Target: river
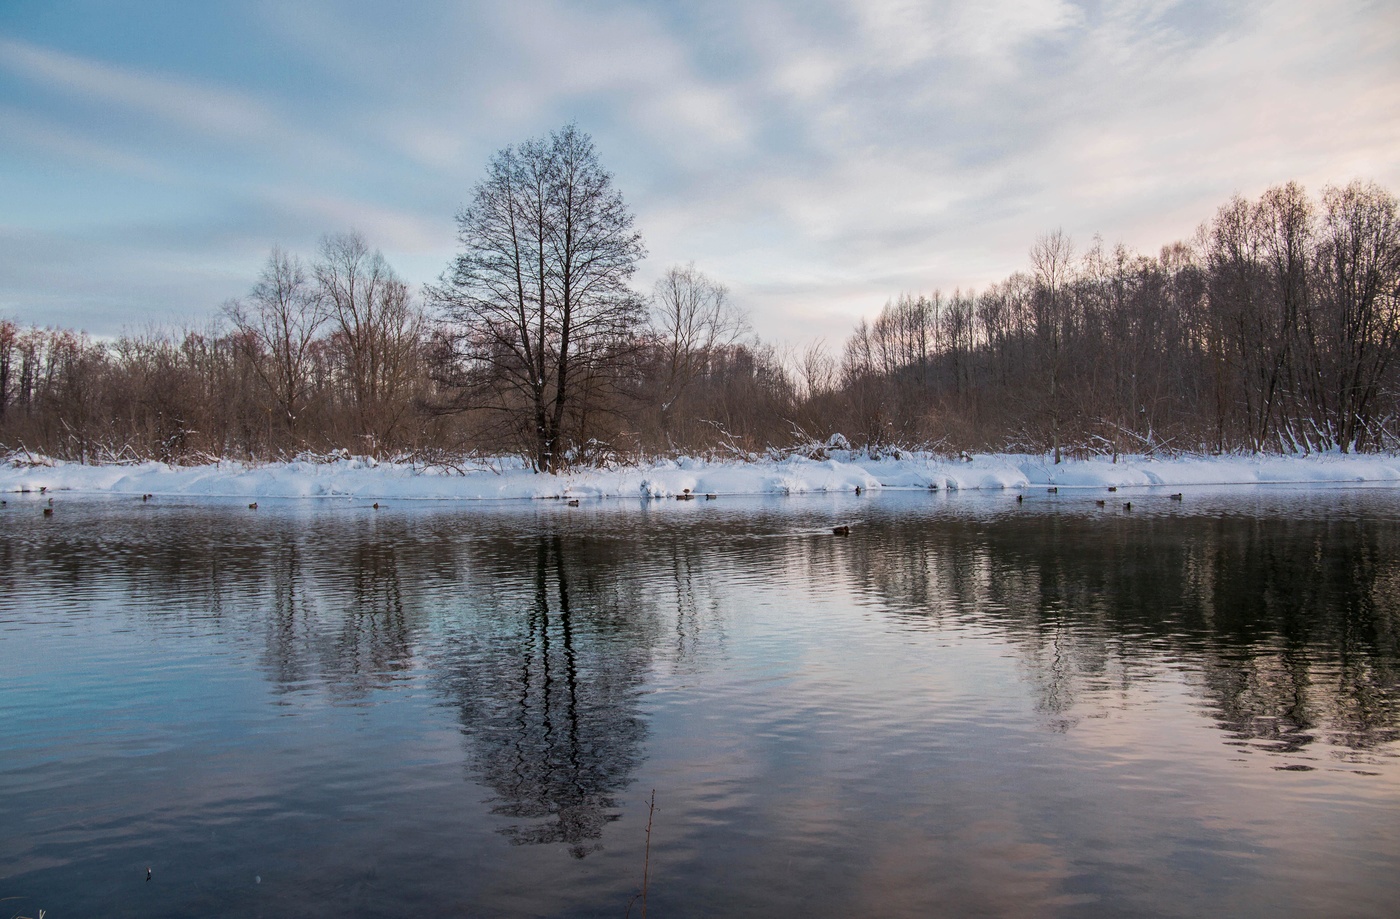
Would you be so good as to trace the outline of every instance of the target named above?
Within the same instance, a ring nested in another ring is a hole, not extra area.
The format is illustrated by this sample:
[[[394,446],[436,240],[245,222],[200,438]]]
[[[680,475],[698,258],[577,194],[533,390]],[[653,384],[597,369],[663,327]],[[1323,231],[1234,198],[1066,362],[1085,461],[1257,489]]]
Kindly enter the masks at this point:
[[[11,496],[0,512],[0,883],[5,916],[580,916],[640,915],[644,872],[650,916],[1382,916],[1400,895],[1400,490],[1280,486],[1167,493],[921,493],[675,501],[493,502],[239,501],[69,497]]]

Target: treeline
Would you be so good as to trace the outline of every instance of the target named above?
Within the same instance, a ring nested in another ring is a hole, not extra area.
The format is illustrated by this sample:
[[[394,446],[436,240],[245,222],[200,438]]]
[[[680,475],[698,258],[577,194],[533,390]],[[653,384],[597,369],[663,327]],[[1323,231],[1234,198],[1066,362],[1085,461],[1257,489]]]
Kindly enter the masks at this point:
[[[224,458],[284,458],[302,451],[344,450],[372,456],[424,448],[442,433],[416,406],[430,393],[425,361],[430,325],[406,285],[358,233],[324,238],[318,259],[308,267],[297,257],[275,248],[248,298],[227,304],[206,328],[181,331],[151,330],[102,342],[72,331],[20,327],[0,321],[0,444],[11,450],[25,450],[83,462],[108,462],[152,458],[179,463]]]
[[[945,439],[952,447],[1014,445],[1034,450],[1089,452],[1375,449],[1395,446],[1397,337],[1400,333],[1400,228],[1394,195],[1372,183],[1327,188],[1315,202],[1295,182],[1268,190],[1257,201],[1233,198],[1189,241],[1167,245],[1156,258],[1096,242],[1081,256],[1059,231],[1039,238],[1030,252],[1030,269],[978,293],[900,297],[855,330],[828,387],[831,404],[845,407],[848,427],[870,443]]]
[[[27,453],[93,464],[152,459],[184,465],[220,459],[278,460],[339,454],[449,462],[462,456],[515,454],[534,460],[532,433],[494,406],[467,400],[462,368],[450,359],[450,336],[360,236],[328,237],[322,248],[350,258],[307,265],[296,256],[275,249],[250,297],[225,306],[205,327],[181,330],[146,330],[103,341],[73,330],[32,327],[0,319],[0,453]],[[778,441],[797,397],[774,349],[742,338],[746,326],[723,290],[690,267],[672,269],[665,277],[708,289],[711,300],[671,336],[645,321],[603,361],[626,371],[603,395],[601,383],[587,380],[563,420],[564,464],[628,461],[634,457],[741,444],[753,449]]]
[[[112,340],[0,321],[0,448],[93,463],[153,458],[176,463],[340,453],[448,462],[468,454],[519,455],[541,470],[686,452],[752,453],[822,443],[838,433],[865,449],[1020,450],[1076,455],[1155,451],[1395,449],[1400,321],[1400,224],[1394,195],[1370,183],[1328,188],[1315,200],[1294,183],[1225,204],[1194,236],[1149,256],[1095,242],[1080,254],[1059,231],[1037,240],[1027,269],[981,291],[899,295],[833,353],[820,343],[785,353],[754,339],[725,287],[691,266],[674,266],[645,298],[627,285],[645,250],[587,137],[570,128],[502,152],[458,220],[463,250],[438,283],[415,292],[359,234],[328,236],[310,262],[275,248],[246,298],[225,305],[205,329],[129,333]],[[526,213],[534,215],[532,243],[520,234]],[[533,201],[520,190],[533,169]]]
[[[153,459],[186,465],[220,459],[272,460],[341,454],[447,462],[472,454],[516,454],[534,460],[532,432],[470,389],[462,366],[451,357],[451,333],[358,233],[325,238],[313,263],[275,248],[248,297],[225,305],[204,327],[172,331],[153,329],[101,340],[73,330],[31,327],[0,319],[0,449],[95,464]],[[627,461],[632,457],[706,448],[720,441],[760,447],[774,439],[796,398],[774,349],[744,339],[748,327],[723,288],[689,266],[670,269],[656,289],[654,324],[642,300],[636,328],[599,355],[612,380],[606,391],[599,379],[584,379],[562,422],[563,464]]]

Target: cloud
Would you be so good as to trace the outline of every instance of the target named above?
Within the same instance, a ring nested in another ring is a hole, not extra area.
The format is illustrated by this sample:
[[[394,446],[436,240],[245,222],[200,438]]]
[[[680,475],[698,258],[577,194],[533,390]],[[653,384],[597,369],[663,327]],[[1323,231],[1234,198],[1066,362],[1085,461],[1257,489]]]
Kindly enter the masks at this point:
[[[151,252],[216,265],[221,237],[260,251],[357,226],[417,283],[435,276],[452,248],[452,218],[494,150],[578,120],[636,213],[652,255],[637,279],[643,287],[669,264],[691,261],[729,285],[766,338],[840,334],[902,290],[982,286],[1023,267],[1036,234],[1059,225],[1083,243],[1097,232],[1149,251],[1192,232],[1226,197],[1296,178],[1311,187],[1359,176],[1396,188],[1400,174],[1400,10],[1362,2],[1333,4],[1123,0],[1095,5],[1046,0],[974,4],[836,0],[797,5],[769,0],[714,0],[684,5],[622,3],[413,4],[389,18],[369,3],[261,3],[225,37],[271,69],[255,78],[198,67],[199,47],[172,54],[131,52],[115,30],[110,45],[73,47],[63,33],[0,38],[0,76],[11,91],[0,111],[12,182],[31,181],[58,155],[94,193],[96,210],[118,216],[145,192],[150,206],[108,221],[104,231],[151,239]],[[41,218],[81,237],[85,215],[64,211]],[[200,251],[162,241],[182,234],[209,247]],[[25,200],[77,200],[39,189]]]
[[[250,93],[218,87],[184,75],[162,75],[145,69],[108,63],[0,36],[0,67],[30,85],[28,122],[39,141],[61,137],[80,155],[101,151],[111,162],[131,167],[142,160],[146,174],[183,172],[200,158],[224,158],[219,174],[234,177],[248,171],[279,169],[289,172],[313,169],[351,172],[365,165],[355,139],[331,135],[308,128],[309,119],[285,112]],[[236,153],[238,162],[227,162]]]
[[[831,21],[858,24],[853,28],[797,22],[782,8],[762,7],[747,18],[779,37],[761,49],[769,120],[800,125],[787,142],[767,144],[728,184],[712,180],[648,201],[665,256],[699,241],[698,264],[729,266],[743,275],[727,281],[753,297],[752,307],[782,318],[755,324],[767,334],[783,334],[798,300],[847,308],[864,279],[868,316],[905,283],[924,290],[986,284],[1024,266],[1026,251],[1038,232],[1061,225],[1085,242],[1095,231],[1149,250],[1187,235],[1235,190],[1251,194],[1295,176],[1313,185],[1348,179],[1357,172],[1395,183],[1400,123],[1398,30],[1380,27],[1375,7],[1317,8],[1291,3],[1229,6],[1109,4],[1090,12],[1050,2],[1013,17],[1007,7],[961,8],[891,3],[828,8]],[[808,280],[815,274],[831,283],[827,294]],[[726,237],[738,251],[717,250]],[[700,229],[685,227],[688,212]]]
[[[932,4],[915,0],[864,0],[850,4],[852,12],[859,22],[865,39],[859,47],[881,69],[906,70],[921,67],[940,57],[974,62],[1003,76],[1015,72],[1019,54],[1027,42],[1054,39],[1083,23],[1083,15],[1076,7],[1061,0],[988,0],[975,4],[944,3]]]
[[[258,261],[234,250],[220,255],[197,244],[181,250],[174,246],[151,247],[148,239],[99,234],[36,231],[29,227],[0,226],[0,314],[21,322],[81,329],[99,336],[110,336],[151,323],[173,326],[200,326],[212,319],[220,302],[246,293]]]
[[[240,93],[195,85],[183,81],[149,75],[10,39],[0,38],[0,65],[26,79],[95,101],[127,107],[183,126],[199,133],[222,139],[272,136],[285,127],[262,105]]]
[[[302,225],[319,225],[325,227],[327,232],[341,232],[355,229],[364,232],[371,246],[400,253],[443,255],[444,264],[454,242],[455,228],[451,220],[430,218],[415,212],[377,205],[366,201],[291,188],[271,188],[264,191],[264,202],[269,210],[281,210],[296,215],[295,223]]]
[[[342,4],[302,4],[274,9],[272,17],[284,40],[348,83],[367,86],[369,97],[390,120],[389,143],[430,168],[459,169],[465,157],[478,167],[491,151],[578,118],[595,136],[625,136],[628,148],[639,145],[653,155],[665,147],[661,161],[700,157],[705,151],[744,143],[749,133],[746,110],[724,83],[705,79],[693,68],[683,36],[673,35],[646,6],[626,5],[583,7],[575,3],[534,3],[420,7],[375,31],[366,31]],[[406,79],[370,79],[376,75],[406,73]]]
[[[8,106],[0,106],[0,144],[17,151],[43,151],[46,155],[55,156],[85,164],[105,172],[113,172],[149,180],[165,182],[175,178],[175,172],[156,159],[127,151],[87,134],[60,126]]]

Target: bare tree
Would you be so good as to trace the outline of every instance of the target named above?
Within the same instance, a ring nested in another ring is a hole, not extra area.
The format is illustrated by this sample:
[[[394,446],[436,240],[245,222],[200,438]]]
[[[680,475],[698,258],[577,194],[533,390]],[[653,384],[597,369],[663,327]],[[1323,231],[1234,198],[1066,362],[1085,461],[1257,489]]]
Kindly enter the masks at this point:
[[[1318,256],[1321,339],[1327,352],[1317,373],[1336,400],[1331,425],[1343,453],[1363,443],[1370,434],[1382,383],[1400,345],[1400,218],[1395,197],[1374,184],[1357,181],[1342,188],[1330,187],[1323,191],[1324,214]]]
[[[1301,185],[1293,182],[1266,190],[1253,212],[1264,264],[1264,302],[1278,336],[1269,371],[1269,386],[1265,393],[1266,420],[1278,414],[1296,445],[1300,435],[1294,425],[1306,411],[1299,400],[1325,407],[1332,395],[1318,388],[1317,372],[1303,373],[1305,364],[1315,364],[1316,331],[1312,326],[1312,279],[1309,272],[1314,262],[1314,210]]]
[[[956,290],[939,317],[940,327],[940,340],[945,343],[946,350],[951,359],[950,373],[955,394],[961,395],[968,385],[970,355],[974,345],[975,327],[974,320],[976,297],[974,291],[964,295],[961,290]]]
[[[14,360],[18,353],[19,328],[12,320],[0,319],[0,426],[4,424],[6,412],[14,398]]]
[[[747,318],[729,299],[727,287],[705,276],[692,263],[685,266],[673,266],[655,283],[651,302],[654,327],[660,335],[660,356],[658,404],[662,437],[669,441],[672,433],[674,410],[698,374],[707,367],[716,354],[734,344],[749,330]]]
[[[1036,323],[1038,336],[1045,349],[1052,448],[1055,464],[1061,463],[1061,394],[1059,389],[1063,339],[1070,312],[1070,293],[1073,252],[1072,240],[1059,229],[1038,238],[1030,253],[1036,284]]]
[[[464,396],[503,414],[537,471],[554,472],[567,461],[566,450],[586,437],[585,422],[610,391],[644,319],[644,303],[627,285],[645,251],[628,208],[600,163],[590,137],[571,124],[550,135],[501,150],[489,161],[486,178],[474,189],[472,200],[457,216],[460,251],[433,292],[454,332],[452,358],[458,372],[447,377],[463,387]],[[570,417],[577,420],[572,432],[565,428]]]
[[[270,395],[273,409],[285,429],[288,443],[295,449],[299,436],[298,423],[310,397],[312,351],[317,335],[327,318],[322,292],[311,282],[299,258],[274,246],[259,279],[246,301],[234,301],[225,305],[223,311],[238,331],[240,343],[259,379]]]
[[[402,422],[411,405],[410,392],[422,344],[424,321],[412,302],[407,285],[399,279],[378,250],[371,251],[361,234],[354,232],[324,238],[315,274],[334,329],[331,344],[339,353],[350,385],[358,436],[366,441],[370,453],[377,455],[394,445]]]
[[[820,397],[835,389],[839,379],[839,367],[822,339],[816,339],[809,343],[795,358],[795,371],[801,392],[807,398]]]

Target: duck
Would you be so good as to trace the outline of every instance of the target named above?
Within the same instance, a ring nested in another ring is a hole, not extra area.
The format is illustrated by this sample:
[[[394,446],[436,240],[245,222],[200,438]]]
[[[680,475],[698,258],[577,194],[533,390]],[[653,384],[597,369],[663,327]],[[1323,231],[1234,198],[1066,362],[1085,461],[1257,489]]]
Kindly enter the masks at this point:
[[[840,536],[849,536],[850,529],[848,525],[839,525],[833,527],[832,530],[833,535]]]
[[[1170,500],[1177,501],[1183,501],[1183,493],[1174,493],[1169,496]]]
[[[258,508],[258,502],[253,502],[248,505],[248,509],[257,510]]]

